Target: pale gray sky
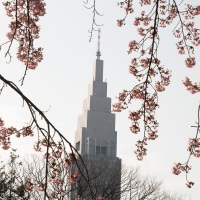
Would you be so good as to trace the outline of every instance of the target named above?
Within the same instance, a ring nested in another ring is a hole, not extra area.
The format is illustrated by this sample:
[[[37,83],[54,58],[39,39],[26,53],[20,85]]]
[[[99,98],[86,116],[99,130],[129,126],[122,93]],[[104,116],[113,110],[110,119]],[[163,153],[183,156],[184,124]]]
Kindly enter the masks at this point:
[[[95,32],[92,42],[89,43],[89,35],[88,30],[91,26],[92,14],[89,10],[85,9],[82,2],[74,1],[58,0],[60,1],[49,1],[47,7],[47,14],[41,21],[41,38],[37,41],[38,45],[44,47],[44,60],[36,70],[29,71],[25,81],[25,85],[20,89],[42,110],[47,110],[51,106],[47,116],[69,140],[73,142],[74,134],[76,128],[78,115],[81,114],[83,100],[87,95],[87,87],[92,79],[93,62],[95,58],[97,43],[97,36]],[[155,141],[149,143],[148,150],[148,155],[142,162],[138,162],[134,155],[135,143],[141,136],[137,136],[132,134],[129,129],[130,123],[128,119],[128,110],[121,113],[116,113],[116,129],[118,133],[118,156],[126,163],[134,167],[140,166],[142,174],[148,174],[162,180],[167,189],[171,190],[175,190],[180,193],[188,195],[193,200],[200,200],[200,185],[199,160],[194,158],[191,163],[193,168],[190,174],[190,179],[196,183],[192,189],[186,189],[184,175],[175,176],[171,173],[171,169],[174,162],[185,162],[188,155],[187,148],[188,138],[194,136],[196,130],[191,128],[197,119],[197,112],[200,96],[199,94],[193,95],[189,94],[182,85],[182,81],[188,73],[195,82],[199,80],[200,67],[199,69],[200,58],[197,61],[197,67],[193,69],[187,69],[184,65],[185,56],[178,56],[173,36],[169,30],[164,29],[161,33],[160,57],[163,64],[172,70],[172,76],[171,83],[165,92],[161,93],[159,97],[160,107],[157,112],[157,118],[160,123],[159,132],[159,138]],[[127,26],[118,29],[116,20],[124,16],[122,10],[118,8],[116,2],[103,0],[99,1],[99,11],[103,16],[97,18],[97,22],[104,25],[102,29],[101,47],[102,57],[104,61],[104,78],[108,83],[108,96],[112,98],[112,102],[116,102],[115,97],[124,89],[131,89],[136,82],[128,72],[128,68],[132,55],[127,55],[128,45],[129,41],[136,37],[135,29],[132,25],[133,15],[128,18]],[[0,115],[5,121],[6,125],[14,125],[18,127],[24,123],[29,122],[29,115],[25,108],[22,108],[22,101],[6,87],[0,99]],[[24,66],[14,58],[15,50],[13,47],[13,58],[11,63],[7,64],[4,55],[6,47],[4,47],[0,53],[0,60],[1,74],[17,83],[22,76],[24,71]],[[13,145],[14,148],[18,148],[20,153],[32,153],[32,139],[26,140],[17,140]],[[1,19],[0,24],[1,29],[0,36],[0,43],[6,42],[7,22],[4,11],[0,5],[0,15]],[[0,154],[2,157],[6,155],[6,151],[0,150]]]

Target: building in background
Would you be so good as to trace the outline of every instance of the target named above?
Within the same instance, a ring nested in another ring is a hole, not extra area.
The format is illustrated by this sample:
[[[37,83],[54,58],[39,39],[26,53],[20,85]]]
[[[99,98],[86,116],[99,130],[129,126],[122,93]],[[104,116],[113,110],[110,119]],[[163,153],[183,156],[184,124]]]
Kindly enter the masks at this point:
[[[115,130],[115,114],[111,112],[111,98],[107,97],[107,82],[103,82],[103,60],[100,59],[101,54],[100,51],[100,29],[99,31],[98,40],[98,44],[97,57],[94,63],[93,75],[93,79],[88,88],[88,94],[87,98],[83,102],[83,107],[82,114],[78,118],[77,129],[75,133],[75,146],[77,150],[83,157],[88,169],[90,177],[95,176],[94,172],[90,172],[95,168],[97,173],[100,175],[98,182],[98,186],[96,184],[91,183],[91,185],[96,185],[94,188],[94,192],[98,195],[103,195],[116,200],[120,199],[120,194],[121,164],[121,160],[117,156],[117,133]],[[78,187],[78,193],[86,198],[87,196],[86,192],[83,186],[84,181],[79,180]],[[107,172],[101,172],[103,168],[107,168]],[[114,182],[115,178],[115,184],[110,180],[111,176]],[[109,168],[110,173],[107,173]],[[100,182],[102,179],[102,185]],[[93,178],[93,183],[95,180]],[[106,187],[107,191],[105,193]]]

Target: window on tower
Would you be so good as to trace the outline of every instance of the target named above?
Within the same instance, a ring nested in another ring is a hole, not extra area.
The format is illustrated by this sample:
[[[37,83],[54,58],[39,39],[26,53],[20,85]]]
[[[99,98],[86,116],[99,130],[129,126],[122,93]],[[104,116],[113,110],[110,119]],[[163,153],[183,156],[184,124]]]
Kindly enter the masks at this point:
[[[107,151],[107,147],[104,147],[96,146],[96,155],[101,155],[99,154],[103,155],[106,155]]]
[[[106,150],[107,148],[105,147],[101,147],[101,154],[106,155]]]
[[[100,146],[96,146],[96,155],[99,155],[101,152],[101,147]]]

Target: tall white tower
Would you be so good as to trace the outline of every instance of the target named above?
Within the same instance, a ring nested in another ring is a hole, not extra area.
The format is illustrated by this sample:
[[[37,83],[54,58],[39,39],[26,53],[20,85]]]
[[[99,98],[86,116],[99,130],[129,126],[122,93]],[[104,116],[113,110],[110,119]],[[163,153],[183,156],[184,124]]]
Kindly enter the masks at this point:
[[[98,39],[97,58],[94,63],[93,76],[93,81],[89,84],[88,89],[88,94],[87,98],[83,102],[83,107],[82,114],[78,118],[78,124],[77,129],[75,133],[75,146],[79,153],[83,155],[87,154],[89,158],[95,157],[102,156],[116,157],[117,149],[117,133],[115,130],[115,114],[111,112],[111,98],[107,97],[107,83],[103,81],[103,60],[100,59],[101,54],[100,51],[100,44]],[[99,38],[100,40],[100,33]]]
[[[86,165],[88,168],[90,179],[90,189],[88,189],[88,185],[85,181],[80,175],[80,177],[76,184],[72,186],[71,199],[75,199],[78,194],[88,200],[92,199],[90,196],[91,188],[95,195],[103,196],[110,199],[120,200],[120,196],[121,190],[120,191],[121,177],[121,160],[117,156],[117,133],[115,130],[115,114],[111,112],[111,98],[107,97],[107,83],[103,81],[103,60],[100,59],[101,54],[100,51],[100,31],[99,29],[98,40],[97,59],[94,61],[93,78],[92,82],[88,85],[88,94],[87,98],[83,102],[83,107],[82,114],[78,118],[78,122],[77,129],[75,133],[75,146],[77,150],[82,156]],[[84,175],[84,167],[82,173]]]

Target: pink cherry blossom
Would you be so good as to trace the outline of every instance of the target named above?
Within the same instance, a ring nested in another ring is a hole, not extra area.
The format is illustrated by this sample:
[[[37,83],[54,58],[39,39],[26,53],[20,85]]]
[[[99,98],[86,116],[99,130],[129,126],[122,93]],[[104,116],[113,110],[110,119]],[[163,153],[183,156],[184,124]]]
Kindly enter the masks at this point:
[[[192,82],[187,76],[184,81],[183,82],[183,83],[187,90],[191,92],[193,94],[194,94],[198,92],[200,92],[200,83],[195,83],[197,82],[193,83]]]
[[[161,92],[162,92],[166,89],[165,88],[160,82],[156,82],[155,87],[156,91]]]
[[[20,61],[24,63],[28,69],[34,69],[37,67],[38,63],[42,61],[43,57],[42,50],[42,48],[35,48],[34,45],[34,40],[39,38],[40,27],[37,25],[40,16],[44,16],[46,12],[45,9],[45,5],[44,0],[29,0],[31,1],[18,0],[17,2],[13,1],[10,2],[8,1],[2,4],[5,6],[5,7],[7,14],[11,19],[13,21],[11,21],[9,26],[10,30],[7,35],[9,40],[10,40],[11,44],[14,39],[19,42],[17,57]],[[28,7],[29,9],[27,13],[27,11]],[[16,18],[17,16],[17,20],[16,22]]]
[[[128,52],[129,54],[133,51],[131,50],[136,51],[140,48],[139,47],[136,41],[134,40],[130,42],[129,45],[129,50]]]
[[[120,28],[123,24],[124,26],[124,20],[117,20],[117,24]]]
[[[188,148],[188,150],[191,154],[192,155],[195,157],[199,158],[200,156],[200,138],[191,138],[193,139],[189,139]]]
[[[195,66],[196,62],[194,57],[190,58],[187,58],[185,61],[185,63],[188,68],[193,68],[191,67]]]
[[[178,163],[174,165],[172,169],[172,173],[176,175],[179,175],[181,172],[183,168],[183,166],[179,163]]]

